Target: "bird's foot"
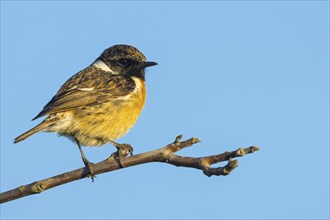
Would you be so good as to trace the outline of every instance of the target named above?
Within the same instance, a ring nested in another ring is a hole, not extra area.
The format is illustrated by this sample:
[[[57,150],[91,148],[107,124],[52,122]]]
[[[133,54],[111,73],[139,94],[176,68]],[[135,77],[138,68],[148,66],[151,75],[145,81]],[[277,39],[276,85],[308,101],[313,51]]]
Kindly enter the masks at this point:
[[[83,163],[84,163],[86,168],[88,169],[89,173],[88,178],[89,176],[92,180],[93,183],[94,181],[94,180],[96,177],[93,172],[93,168],[91,167],[95,164],[89,161],[85,158],[81,158],[83,159]]]
[[[121,161],[123,161],[121,160],[129,155],[132,156],[133,154],[133,147],[129,144],[124,144],[126,143],[120,144],[119,144],[115,142],[111,141],[111,142],[117,149],[117,151],[112,154],[111,155],[109,158],[113,158],[117,161],[120,166],[120,167],[124,167]]]

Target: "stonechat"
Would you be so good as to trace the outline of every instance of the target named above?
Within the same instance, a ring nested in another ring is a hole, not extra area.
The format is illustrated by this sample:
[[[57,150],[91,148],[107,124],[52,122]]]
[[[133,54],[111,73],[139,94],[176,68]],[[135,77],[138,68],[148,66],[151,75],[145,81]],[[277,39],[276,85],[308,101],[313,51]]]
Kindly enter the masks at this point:
[[[57,132],[59,135],[68,137],[76,142],[85,165],[89,170],[93,178],[92,163],[88,161],[83,152],[80,146],[99,146],[109,143],[113,144],[117,149],[117,154],[120,158],[132,154],[133,148],[127,144],[119,144],[114,141],[127,133],[134,125],[144,106],[146,99],[145,74],[145,68],[156,65],[158,63],[146,61],[146,57],[135,47],[127,45],[115,45],[105,50],[91,65],[77,73],[67,80],[61,87],[54,97],[47,103],[43,109],[33,120],[43,116],[48,116],[41,123],[14,139],[14,143],[17,143],[40,131],[49,132]]]

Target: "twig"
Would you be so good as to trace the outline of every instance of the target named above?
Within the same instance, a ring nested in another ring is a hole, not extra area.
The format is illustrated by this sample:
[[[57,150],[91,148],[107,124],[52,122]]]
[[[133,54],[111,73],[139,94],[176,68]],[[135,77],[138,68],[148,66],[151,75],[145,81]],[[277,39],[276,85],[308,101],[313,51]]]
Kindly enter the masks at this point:
[[[109,158],[93,165],[93,174],[100,174],[128,167],[151,162],[162,162],[177,166],[194,168],[202,170],[204,174],[208,176],[217,175],[227,175],[238,166],[238,160],[232,160],[232,158],[244,156],[246,154],[252,153],[259,150],[259,148],[254,146],[247,148],[240,148],[237,150],[220,154],[197,158],[193,157],[185,157],[179,156],[174,153],[184,148],[189,147],[201,141],[197,138],[191,138],[181,142],[182,134],[176,137],[174,142],[162,148],[144,153],[121,159],[121,164],[113,157],[109,157]],[[74,170],[55,176],[28,184],[20,186],[12,190],[7,191],[0,194],[0,204],[30,195],[40,193],[48,189],[67,183],[88,177],[89,177],[89,172],[86,167]],[[228,161],[227,165],[223,167],[212,168],[211,165],[223,161]]]

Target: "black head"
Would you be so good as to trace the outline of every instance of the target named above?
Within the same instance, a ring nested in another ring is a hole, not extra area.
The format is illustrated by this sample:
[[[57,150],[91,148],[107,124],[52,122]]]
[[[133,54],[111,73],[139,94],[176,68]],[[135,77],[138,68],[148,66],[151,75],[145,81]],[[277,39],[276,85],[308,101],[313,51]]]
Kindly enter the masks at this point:
[[[157,62],[147,62],[145,57],[139,50],[132,46],[126,45],[116,45],[107,49],[102,53],[98,59],[103,61],[115,74],[126,74],[132,76],[138,77],[144,80],[145,78],[145,68],[151,66],[157,65]]]

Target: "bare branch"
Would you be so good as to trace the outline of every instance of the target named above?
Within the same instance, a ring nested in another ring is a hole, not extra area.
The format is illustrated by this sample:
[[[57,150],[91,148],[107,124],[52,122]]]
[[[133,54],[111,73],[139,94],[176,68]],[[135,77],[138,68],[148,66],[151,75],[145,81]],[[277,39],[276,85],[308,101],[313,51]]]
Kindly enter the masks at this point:
[[[162,148],[122,159],[120,165],[113,156],[93,165],[93,170],[94,174],[100,174],[128,167],[151,162],[162,162],[177,166],[194,168],[202,170],[204,174],[208,176],[217,175],[229,175],[238,165],[238,160],[232,160],[232,158],[239,157],[252,153],[260,148],[253,146],[246,148],[240,148],[234,151],[224,153],[205,157],[187,157],[179,156],[174,153],[184,148],[191,146],[201,141],[197,138],[191,138],[181,142],[182,134],[176,137],[174,142]],[[0,204],[30,195],[40,193],[48,189],[67,183],[88,177],[89,177],[89,172],[86,167],[74,170],[55,176],[28,184],[20,186],[12,190],[7,191],[0,194]],[[223,167],[212,168],[211,165],[228,160],[228,163]]]

